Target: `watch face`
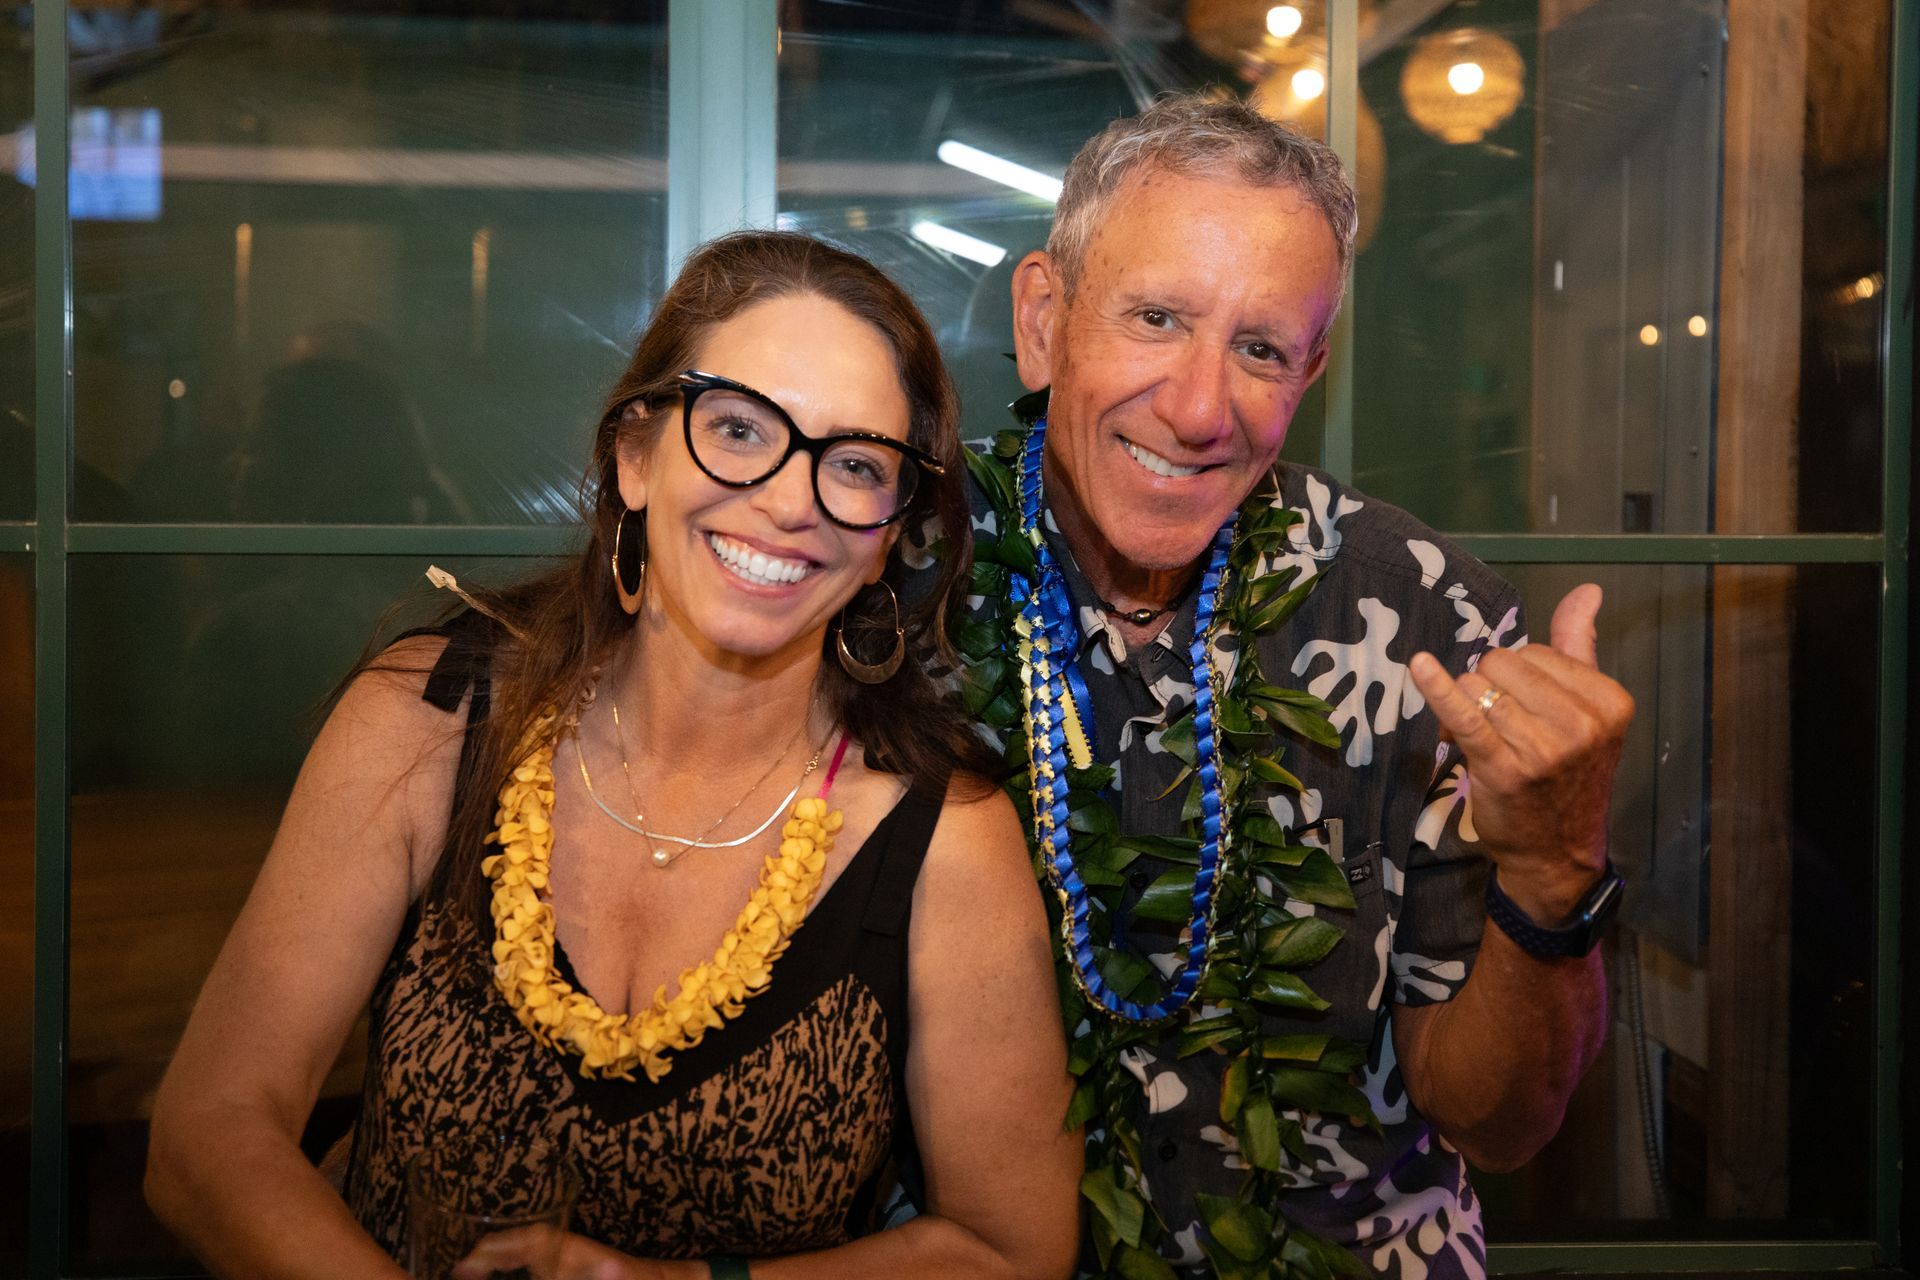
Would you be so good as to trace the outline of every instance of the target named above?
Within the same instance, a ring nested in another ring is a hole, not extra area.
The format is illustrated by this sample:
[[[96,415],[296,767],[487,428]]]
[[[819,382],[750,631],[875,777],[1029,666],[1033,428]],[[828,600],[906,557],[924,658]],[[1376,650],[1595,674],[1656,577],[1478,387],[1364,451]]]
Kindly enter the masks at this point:
[[[1624,887],[1624,879],[1609,866],[1605,879],[1596,888],[1593,899],[1585,913],[1597,923],[1604,922],[1619,907]]]
[[[1620,905],[1625,880],[1609,865],[1602,880],[1590,893],[1581,915],[1585,925],[1582,954],[1588,954],[1598,942],[1603,929]]]

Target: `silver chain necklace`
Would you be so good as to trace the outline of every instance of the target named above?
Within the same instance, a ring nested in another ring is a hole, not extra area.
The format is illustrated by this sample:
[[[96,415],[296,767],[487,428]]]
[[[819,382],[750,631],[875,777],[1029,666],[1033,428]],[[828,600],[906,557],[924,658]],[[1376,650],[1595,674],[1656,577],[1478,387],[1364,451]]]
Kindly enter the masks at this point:
[[[630,821],[600,797],[588,770],[578,724],[578,712],[571,718],[575,752],[584,788],[597,807],[617,824],[649,841],[651,865],[663,870],[693,848],[720,849],[740,847],[761,836],[787,810],[817,766],[825,744],[815,750],[794,788],[778,802],[766,819],[746,834],[724,842],[708,839],[724,823],[765,783],[799,738],[806,724],[805,716],[780,753],[775,756],[761,776],[725,812],[696,837],[685,837],[651,830],[647,826],[635,789],[616,700],[608,695],[616,732],[616,740],[635,813]],[[582,710],[594,700],[597,693],[597,678],[581,699]],[[679,849],[662,848],[663,844],[679,845]]]

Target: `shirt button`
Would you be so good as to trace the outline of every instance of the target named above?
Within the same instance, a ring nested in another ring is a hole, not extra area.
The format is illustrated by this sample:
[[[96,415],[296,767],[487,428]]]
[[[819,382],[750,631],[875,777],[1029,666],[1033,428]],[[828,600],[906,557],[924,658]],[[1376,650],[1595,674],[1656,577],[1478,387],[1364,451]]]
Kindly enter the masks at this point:
[[[1131,873],[1129,877],[1130,882],[1134,889],[1144,891],[1152,881],[1148,872],[1143,870]]]
[[[1177,1157],[1179,1150],[1177,1143],[1171,1140],[1167,1140],[1162,1143],[1158,1149],[1158,1155],[1163,1161],[1170,1162]]]

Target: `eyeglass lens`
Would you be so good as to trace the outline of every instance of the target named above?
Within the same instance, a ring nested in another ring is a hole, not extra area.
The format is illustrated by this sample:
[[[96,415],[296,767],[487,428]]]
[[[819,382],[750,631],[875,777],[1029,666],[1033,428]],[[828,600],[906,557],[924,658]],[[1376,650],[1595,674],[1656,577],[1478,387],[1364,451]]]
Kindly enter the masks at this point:
[[[785,420],[769,406],[752,397],[723,388],[705,388],[694,399],[689,412],[689,435],[698,463],[724,482],[745,485],[767,480],[788,457],[791,431]],[[816,495],[823,509],[834,519],[848,524],[869,525],[889,520],[911,499],[916,470],[904,454],[877,443],[853,440],[828,445],[814,470]]]

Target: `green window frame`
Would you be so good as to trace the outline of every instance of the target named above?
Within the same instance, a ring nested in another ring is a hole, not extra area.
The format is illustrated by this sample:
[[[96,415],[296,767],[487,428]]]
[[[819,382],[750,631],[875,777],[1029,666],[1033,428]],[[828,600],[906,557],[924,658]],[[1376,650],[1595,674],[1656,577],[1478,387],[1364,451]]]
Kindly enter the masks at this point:
[[[553,527],[459,526],[421,527],[81,523],[72,520],[73,276],[68,199],[69,87],[66,0],[40,0],[34,7],[34,110],[39,140],[34,239],[36,416],[34,521],[0,523],[0,550],[32,554],[36,607],[34,949],[29,1274],[39,1280],[64,1276],[68,1222],[66,1138],[70,888],[68,582],[72,558],[105,554],[546,556],[567,548],[572,531]],[[1907,682],[1913,323],[1912,298],[1916,135],[1920,130],[1920,0],[1895,0],[1890,95],[1888,297],[1882,332],[1883,532],[1878,534],[1714,535],[1455,535],[1476,556],[1497,563],[1667,565],[1877,563],[1881,570],[1877,728],[1880,785],[1875,857],[1874,1236],[1862,1240],[1673,1242],[1492,1246],[1496,1271],[1815,1270],[1885,1265],[1897,1261],[1901,1195],[1900,1064],[1901,1020],[1900,922]],[[730,228],[743,208],[770,224],[774,207],[775,0],[671,0],[669,34],[669,263],[707,235]],[[1332,145],[1351,163],[1357,154],[1359,0],[1330,0],[1329,134]],[[1323,465],[1342,478],[1352,475],[1354,439],[1352,325],[1368,299],[1356,290],[1339,320],[1328,376]]]

